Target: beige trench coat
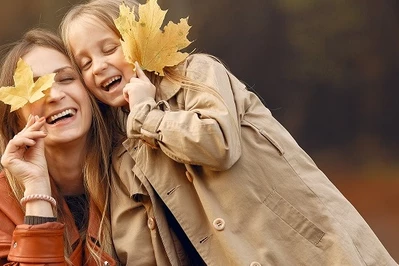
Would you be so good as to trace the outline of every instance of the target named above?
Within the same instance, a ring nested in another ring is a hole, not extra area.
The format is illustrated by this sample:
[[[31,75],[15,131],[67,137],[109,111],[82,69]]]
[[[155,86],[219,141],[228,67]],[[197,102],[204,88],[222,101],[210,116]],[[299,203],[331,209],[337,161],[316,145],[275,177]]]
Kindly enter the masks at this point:
[[[127,123],[128,139],[123,143],[128,152],[118,151],[114,158],[114,167],[120,178],[115,179],[116,190],[112,197],[111,206],[114,244],[121,259],[131,265],[184,265],[179,247],[168,227],[162,208],[162,201],[169,208],[207,265],[397,265],[361,216],[321,171],[257,97],[251,92],[221,64],[208,55],[193,55],[180,67],[189,78],[208,85],[218,92],[202,90],[183,89],[165,79],[161,82],[160,99],[149,99],[139,104],[130,112]]]

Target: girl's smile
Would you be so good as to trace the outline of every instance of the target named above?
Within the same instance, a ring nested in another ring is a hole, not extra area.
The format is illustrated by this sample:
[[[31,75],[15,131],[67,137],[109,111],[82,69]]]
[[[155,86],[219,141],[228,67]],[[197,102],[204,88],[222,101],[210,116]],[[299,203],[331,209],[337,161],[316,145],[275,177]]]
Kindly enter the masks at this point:
[[[75,60],[82,73],[83,78],[89,90],[101,101],[111,106],[118,107],[128,105],[123,96],[123,89],[134,75],[134,67],[125,60],[120,41],[120,37],[116,34],[102,22],[96,18],[91,17],[79,17],[73,22],[70,28],[69,43]]]

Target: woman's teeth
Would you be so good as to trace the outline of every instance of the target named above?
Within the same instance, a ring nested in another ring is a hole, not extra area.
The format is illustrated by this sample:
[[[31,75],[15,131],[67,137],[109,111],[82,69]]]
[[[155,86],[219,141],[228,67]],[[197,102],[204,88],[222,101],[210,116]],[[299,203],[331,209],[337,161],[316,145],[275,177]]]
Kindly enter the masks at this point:
[[[76,111],[72,109],[68,109],[66,110],[65,110],[58,114],[54,115],[53,115],[49,118],[47,122],[52,124],[56,122],[56,120],[60,120],[58,119],[63,118],[67,116],[68,117],[72,116],[76,114]]]

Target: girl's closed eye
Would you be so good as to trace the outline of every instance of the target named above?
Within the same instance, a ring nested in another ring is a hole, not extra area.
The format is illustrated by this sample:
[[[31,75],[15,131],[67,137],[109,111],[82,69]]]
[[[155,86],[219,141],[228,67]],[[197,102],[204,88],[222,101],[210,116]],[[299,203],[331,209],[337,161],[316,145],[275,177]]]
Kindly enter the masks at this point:
[[[107,45],[109,46],[105,46],[103,50],[104,54],[111,54],[115,52],[119,46],[120,45]]]
[[[79,69],[83,71],[86,70],[88,70],[89,69],[91,64],[91,60],[83,60],[79,65]]]

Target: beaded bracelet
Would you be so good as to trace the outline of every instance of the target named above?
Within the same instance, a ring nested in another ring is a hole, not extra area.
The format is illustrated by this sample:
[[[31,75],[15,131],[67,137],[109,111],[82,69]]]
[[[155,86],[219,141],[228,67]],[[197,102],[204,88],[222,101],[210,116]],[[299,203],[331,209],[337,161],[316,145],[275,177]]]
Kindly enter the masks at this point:
[[[48,195],[40,194],[34,194],[23,197],[20,201],[21,205],[25,206],[27,202],[37,200],[43,200],[48,202],[54,207],[56,207],[56,200],[52,197]]]

